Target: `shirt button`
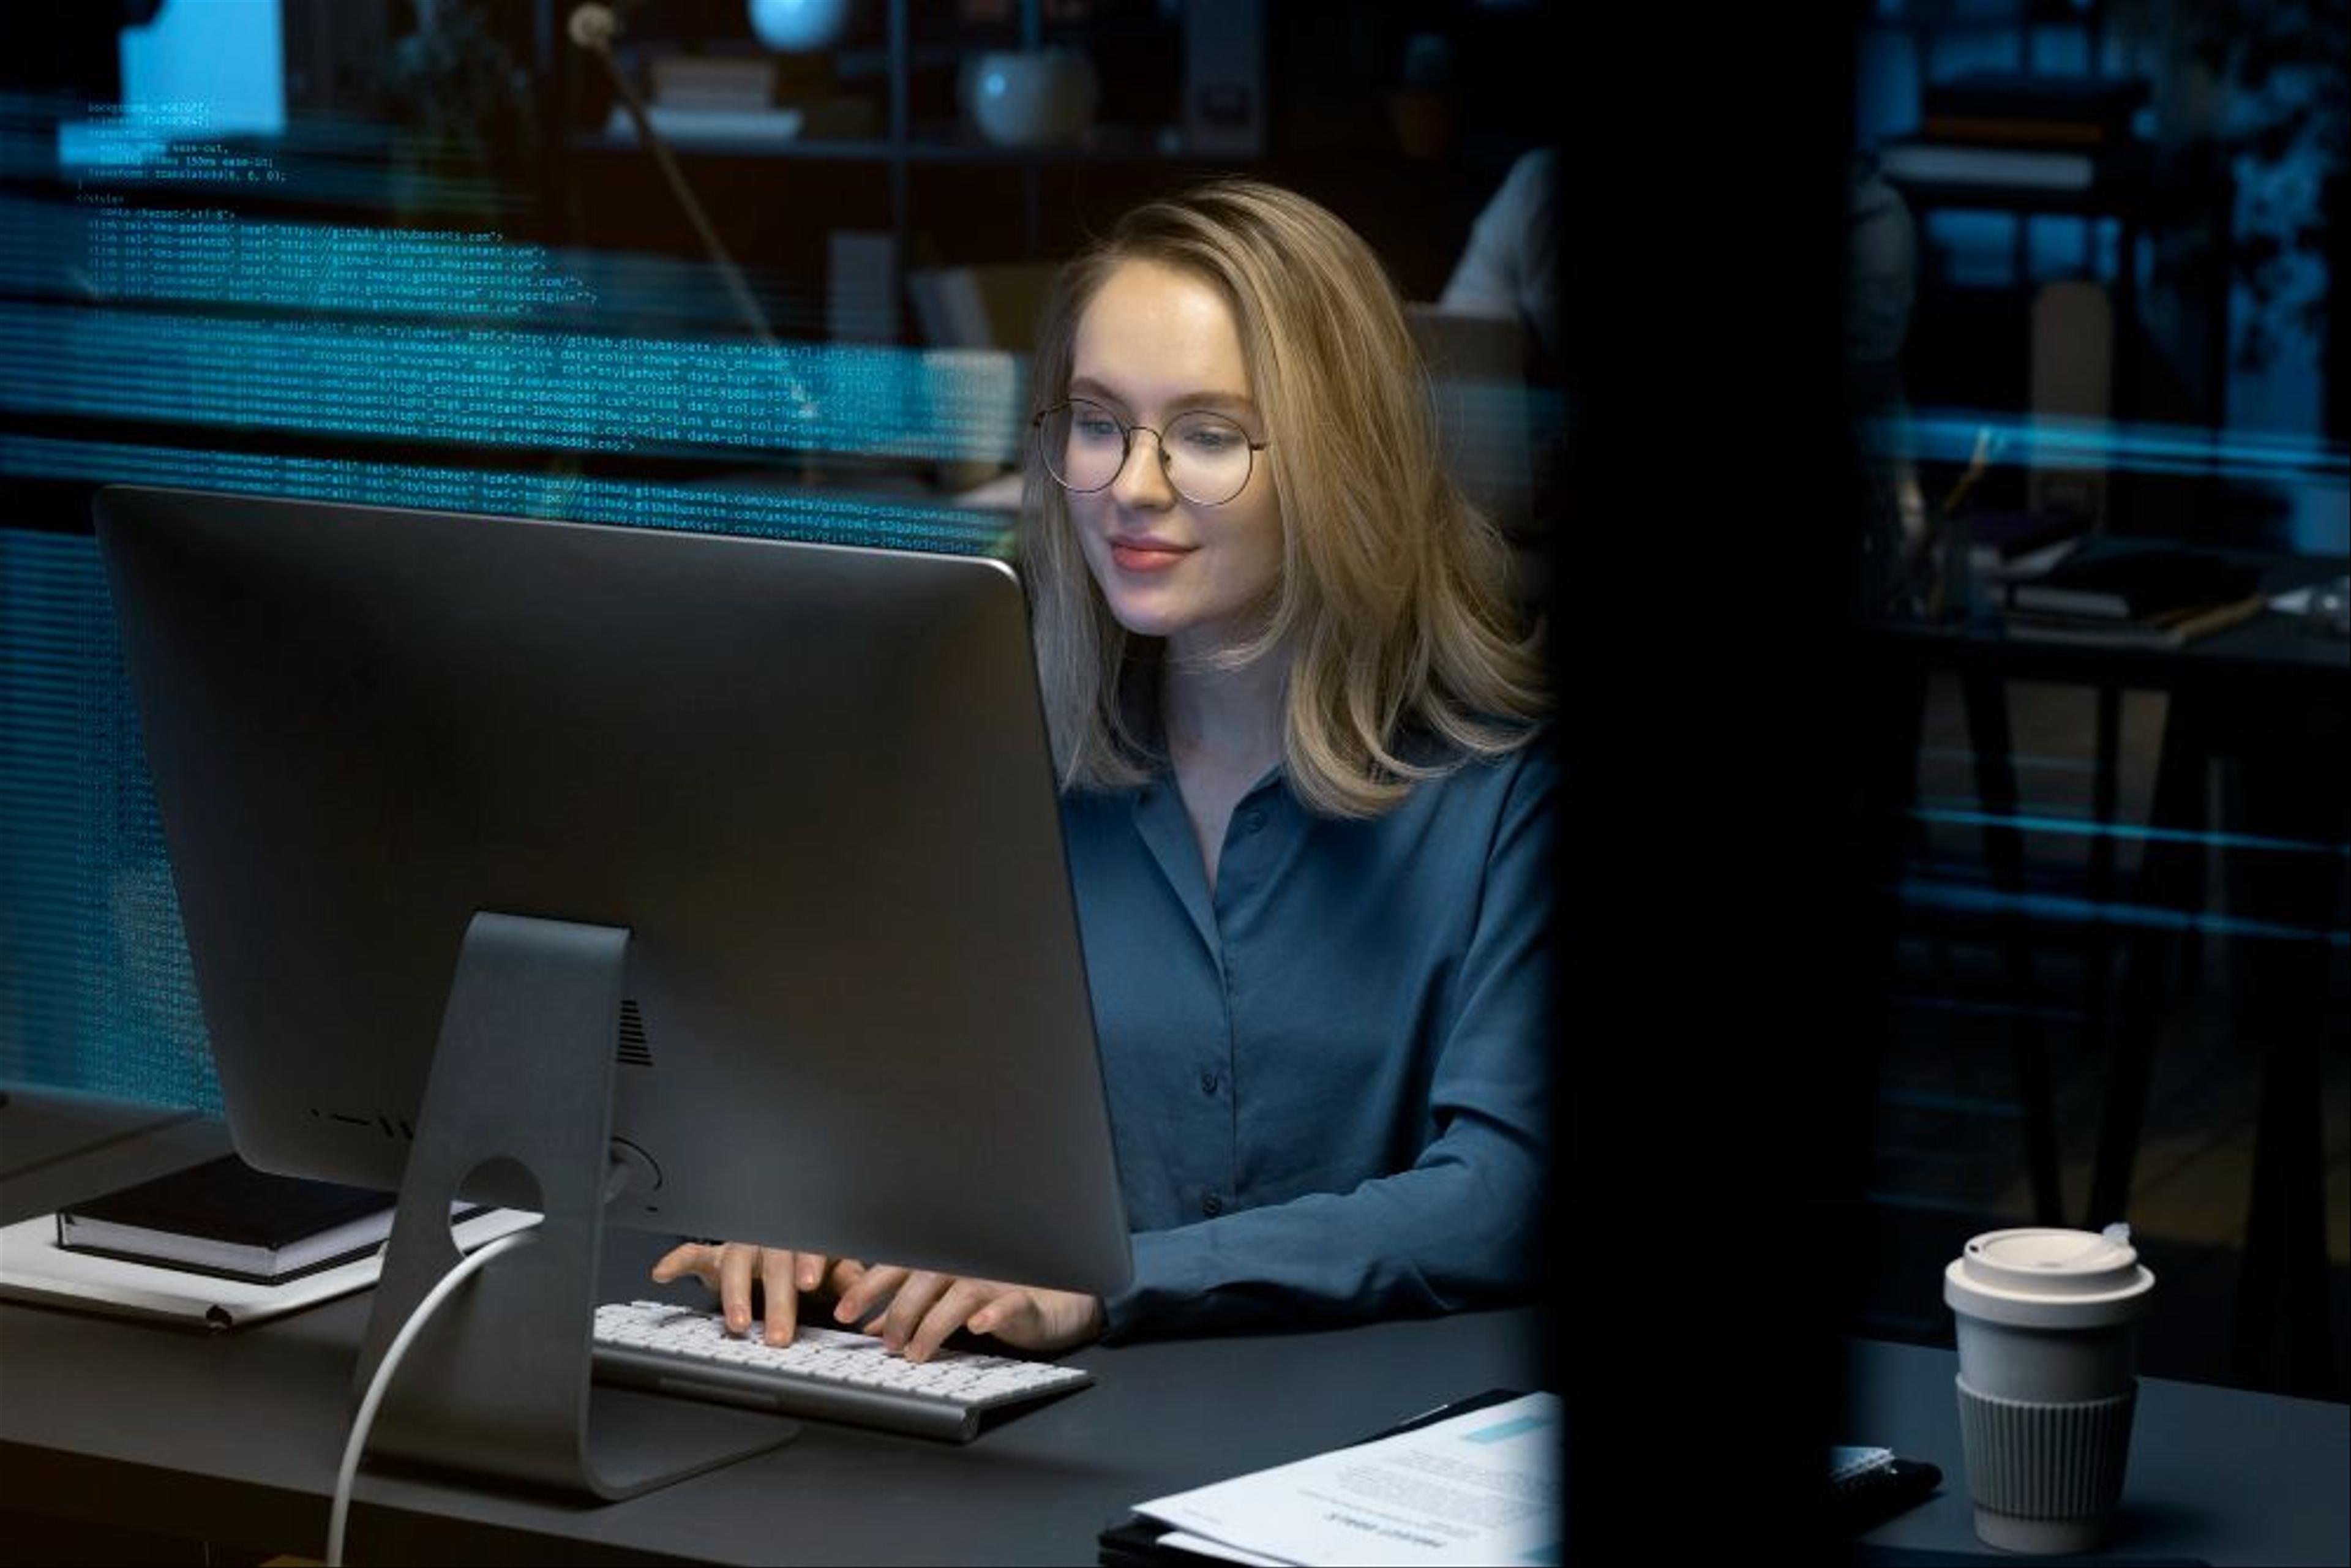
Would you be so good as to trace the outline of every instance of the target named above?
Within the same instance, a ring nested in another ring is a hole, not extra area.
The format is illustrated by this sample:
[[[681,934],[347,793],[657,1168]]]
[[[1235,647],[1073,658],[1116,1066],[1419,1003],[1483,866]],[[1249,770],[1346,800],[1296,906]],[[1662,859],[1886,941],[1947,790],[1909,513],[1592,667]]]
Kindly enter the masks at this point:
[[[1220,1196],[1212,1192],[1205,1196],[1201,1204],[1202,1214],[1212,1218],[1221,1214],[1226,1207]]]
[[[1217,1092],[1219,1082],[1218,1074],[1212,1071],[1203,1071],[1200,1075],[1200,1085],[1204,1094],[1214,1095]]]
[[[1244,814],[1243,821],[1244,831],[1254,834],[1264,826],[1264,812],[1259,809],[1251,809]]]

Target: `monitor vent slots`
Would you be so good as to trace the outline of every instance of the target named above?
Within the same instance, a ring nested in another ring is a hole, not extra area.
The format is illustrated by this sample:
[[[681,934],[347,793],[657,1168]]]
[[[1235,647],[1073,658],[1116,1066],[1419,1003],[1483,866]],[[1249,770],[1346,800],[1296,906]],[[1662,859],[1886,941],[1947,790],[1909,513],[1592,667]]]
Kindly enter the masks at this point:
[[[618,1050],[620,1063],[650,1068],[653,1063],[639,1004],[634,998],[623,998],[621,1010]]]
[[[370,1114],[324,1109],[313,1105],[308,1112],[312,1120],[331,1121],[350,1127],[380,1131],[387,1139],[413,1144],[414,1137],[413,1127],[408,1118],[380,1111]]]

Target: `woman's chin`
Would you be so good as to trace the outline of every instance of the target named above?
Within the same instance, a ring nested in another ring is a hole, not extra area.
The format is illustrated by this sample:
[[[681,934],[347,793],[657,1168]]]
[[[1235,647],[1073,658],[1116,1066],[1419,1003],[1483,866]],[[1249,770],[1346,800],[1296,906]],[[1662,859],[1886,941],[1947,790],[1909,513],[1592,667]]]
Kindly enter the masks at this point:
[[[1105,597],[1112,615],[1129,634],[1163,640],[1181,633],[1192,624],[1194,619],[1174,607],[1144,601],[1139,602],[1128,596],[1113,594]]]

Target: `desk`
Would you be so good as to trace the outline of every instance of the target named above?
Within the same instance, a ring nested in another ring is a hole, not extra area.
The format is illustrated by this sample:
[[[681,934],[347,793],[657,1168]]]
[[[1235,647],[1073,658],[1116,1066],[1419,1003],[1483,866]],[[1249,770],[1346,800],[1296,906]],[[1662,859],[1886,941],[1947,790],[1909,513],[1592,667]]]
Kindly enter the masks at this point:
[[[1960,674],[2156,689],[2199,695],[2237,696],[2254,690],[2277,700],[2339,704],[2351,695],[2351,643],[2322,631],[2314,620],[2272,612],[2177,649],[2106,647],[2009,637],[1994,614],[1954,623],[1889,620],[1870,625],[1865,636],[1870,645],[1895,657]],[[2261,590],[2272,596],[2341,575],[2346,565],[2340,558],[2302,557],[2267,563]]]
[[[2191,1557],[2220,1564],[2343,1563],[2351,1560],[2351,1406],[2149,1378],[2141,1380],[2123,1500],[2109,1550],[2119,1558]],[[1974,1540],[1953,1387],[1958,1356],[1949,1349],[1857,1341],[1848,1358],[1848,1408],[1853,1440],[1882,1444],[1942,1468],[1945,1484],[1930,1500],[1865,1535],[1865,1544],[1941,1552],[1970,1549],[1990,1561],[2028,1565],[2033,1558],[1992,1553]]]
[[[793,1445],[626,1503],[599,1508],[496,1492],[423,1477],[363,1470],[350,1534],[358,1561],[1092,1563],[1095,1532],[1135,1501],[1347,1441],[1447,1399],[1494,1385],[1532,1386],[1541,1314],[1520,1310],[1317,1333],[1090,1348],[1072,1359],[1097,1371],[1096,1387],[1017,1417],[962,1448],[810,1422]],[[277,1550],[317,1551],[348,1414],[348,1382],[369,1300],[365,1294],[246,1331],[213,1336],[23,1306],[0,1305],[0,1508]],[[2351,1408],[2147,1379],[2134,1440],[2122,1549],[2136,1554],[2197,1555],[2216,1563],[2351,1562]],[[1854,1346],[1847,1436],[1937,1462],[1947,1473],[1942,1493],[1866,1538],[1892,1548],[1972,1551],[1949,1351],[1863,1342]],[[0,1182],[0,1219],[15,1219],[105,1184],[210,1153],[179,1127],[137,1135]],[[612,1280],[632,1294],[631,1270],[653,1250],[647,1238],[615,1237]],[[0,1113],[0,1134],[40,1110],[37,1101]]]
[[[789,1446],[623,1504],[598,1508],[363,1469],[350,1525],[354,1561],[1093,1563],[1096,1533],[1136,1501],[1353,1440],[1451,1398],[1495,1386],[1535,1386],[1537,1312],[1519,1310],[1319,1333],[1088,1348],[1071,1358],[1097,1373],[1097,1386],[1013,1417],[964,1448],[810,1422]],[[19,1305],[0,1305],[0,1508],[314,1555],[321,1548],[336,1464],[348,1427],[350,1378],[371,1297],[365,1293],[247,1330],[214,1336]],[[156,1171],[158,1155],[142,1134],[0,1182],[0,1213],[11,1220]],[[642,1281],[657,1239],[619,1232],[608,1237],[608,1290],[615,1296],[664,1294]],[[213,1153],[180,1128],[162,1167]],[[37,1096],[25,1096],[0,1118],[38,1117]]]
[[[2100,819],[2111,820],[2116,692],[2125,686],[2163,691],[2170,696],[2145,854],[2130,902],[2110,904],[2112,836],[2095,841],[2085,916],[2101,945],[2108,928],[2128,932],[2128,949],[2090,1192],[2078,1218],[2093,1227],[2125,1217],[2167,991],[2181,967],[2179,946],[2203,922],[2207,763],[2220,758],[2238,764],[2235,832],[2272,847],[2233,850],[2225,859],[2239,1039],[2262,1054],[2263,1089],[2231,1374],[2245,1382],[2311,1392],[2329,1387],[2322,1134],[2316,1113],[2330,946],[2351,828],[2351,644],[2299,617],[2271,613],[2177,650],[2091,647],[2006,637],[1996,620],[1957,624],[1883,623],[1865,630],[1862,653],[1907,685],[1876,763],[1885,809],[1896,820],[1911,805],[1927,671],[1949,671],[1963,683],[1985,831],[1985,852],[1997,889],[2013,895],[2024,890],[2022,834],[2002,821],[2018,809],[2002,683],[2013,679],[2083,684],[2100,694]],[[2032,957],[2020,901],[2000,917],[2038,1220],[2066,1223],[2032,983]],[[2272,594],[2341,573],[2342,560],[2304,558],[2266,563],[2262,590]]]

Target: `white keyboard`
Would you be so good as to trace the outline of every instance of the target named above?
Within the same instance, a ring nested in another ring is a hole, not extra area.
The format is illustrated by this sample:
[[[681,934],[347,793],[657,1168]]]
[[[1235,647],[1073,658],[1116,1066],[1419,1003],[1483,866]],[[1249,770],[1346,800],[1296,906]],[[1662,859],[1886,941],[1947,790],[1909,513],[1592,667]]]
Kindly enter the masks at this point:
[[[729,1334],[718,1312],[647,1300],[599,1306],[593,1330],[595,1375],[599,1381],[961,1442],[976,1435],[982,1412],[1036,1400],[1086,1385],[1092,1376],[1082,1369],[946,1348],[919,1364],[884,1351],[878,1337],[802,1323],[789,1345],[770,1348],[759,1337]]]

